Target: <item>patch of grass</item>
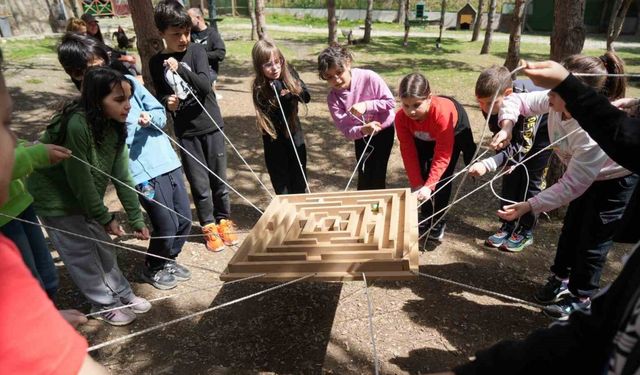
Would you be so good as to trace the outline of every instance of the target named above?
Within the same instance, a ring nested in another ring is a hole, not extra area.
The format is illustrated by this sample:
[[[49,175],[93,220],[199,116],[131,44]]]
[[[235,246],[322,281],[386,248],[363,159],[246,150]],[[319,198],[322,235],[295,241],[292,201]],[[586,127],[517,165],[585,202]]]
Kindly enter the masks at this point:
[[[25,81],[26,82],[30,84],[39,84],[44,82],[40,79],[36,78],[30,78]]]
[[[55,55],[58,39],[56,38],[47,37],[42,39],[18,40],[10,40],[2,46],[3,52],[7,61],[18,61],[25,60],[46,55]]]

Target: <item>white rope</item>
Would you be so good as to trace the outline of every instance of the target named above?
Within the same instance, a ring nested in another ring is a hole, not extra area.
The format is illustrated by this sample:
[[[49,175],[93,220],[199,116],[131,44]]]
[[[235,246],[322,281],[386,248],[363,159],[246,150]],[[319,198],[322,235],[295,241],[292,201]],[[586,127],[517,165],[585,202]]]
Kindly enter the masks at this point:
[[[420,222],[419,225],[425,222],[442,211],[447,210],[452,206],[481,189],[492,182],[490,180],[477,188],[468,193],[434,214]],[[522,161],[515,164],[514,167],[516,167],[523,164],[527,161],[541,153],[555,144],[563,140],[582,128],[577,128],[562,137],[551,143],[550,145],[543,148],[529,157],[526,158]],[[495,175],[491,180],[494,180],[502,176],[507,173],[505,172]],[[418,238],[418,240],[424,237],[424,234]]]
[[[288,132],[291,143],[301,172],[308,192],[311,193],[310,187],[307,179],[306,174],[296,147],[288,122],[279,95],[275,86],[273,80],[270,84],[274,91],[275,96],[278,102],[286,128]]]
[[[165,260],[172,262],[175,262],[175,259],[173,259],[134,249],[123,246],[114,242],[109,242],[75,233],[61,229],[45,225],[38,222],[34,222],[9,215],[0,212],[0,216],[2,216],[25,223],[34,225],[39,226],[48,230],[53,230],[80,238],[100,243],[143,255]],[[190,267],[204,270],[218,274],[222,272],[208,268],[193,264],[181,263]]]
[[[240,282],[264,276],[267,274],[263,273],[261,274],[253,275],[240,279],[227,282],[222,282],[211,286],[206,288],[194,288],[190,290],[170,295],[147,300],[136,303],[120,306],[113,308],[101,310],[91,313],[85,314],[84,317],[91,317],[99,315],[108,312],[115,311],[136,306],[148,302],[155,302],[159,301],[173,298],[193,293],[206,291],[210,291],[214,288],[221,285],[229,285]]]
[[[374,136],[374,134],[370,135],[368,140],[357,163],[351,176],[344,190],[345,192],[349,189],[350,184],[354,177],[359,167],[361,162],[363,159],[372,140]]]
[[[178,142],[167,134],[165,131],[158,126],[152,121],[149,123],[168,137],[168,139],[188,155],[206,170],[239,196],[247,202],[251,206],[255,209],[262,215],[263,211],[261,210],[250,201],[214,172],[207,166],[203,163],[187,150]]]
[[[410,271],[417,275],[429,278],[454,285],[485,294],[490,295],[504,299],[514,302],[531,306],[541,309],[545,308],[542,305],[500,293],[491,291],[486,289],[476,287],[466,284],[451,280],[428,274],[420,272],[414,271]]]
[[[640,77],[640,74],[628,74],[626,73],[622,74],[602,73],[571,73],[572,75],[577,76],[581,76],[590,77],[599,76],[620,77]]]
[[[87,352],[91,352],[111,345],[125,341],[131,338],[135,337],[163,328],[192,318],[225,307],[262,295],[300,281],[307,279],[316,275],[316,273],[312,273],[276,286],[248,295],[216,306],[192,313],[182,317],[150,327],[134,333],[127,335],[92,346],[87,349]]]
[[[108,177],[112,180],[133,191],[137,194],[150,201],[155,203],[173,213],[180,217],[181,217],[190,222],[193,222],[192,218],[189,218],[181,214],[158,201],[152,198],[147,198],[144,194],[128,184],[116,178],[105,172],[88,162],[72,154],[70,154],[71,157],[77,160],[95,170]]]
[[[206,237],[209,235],[204,233],[200,233],[198,234],[177,235],[167,236],[151,236],[150,239],[160,239],[179,238],[191,238],[202,237]],[[237,230],[235,231],[230,231],[226,233],[230,233],[235,234],[245,233],[249,233],[251,231],[249,230]]]
[[[256,179],[261,185],[271,198],[275,197],[264,184],[240,153],[235,146],[220,127],[207,110],[198,98],[196,94],[192,91],[191,87],[185,82],[184,86],[201,107],[206,114],[223,136],[236,153],[248,168]],[[173,74],[179,76],[176,70],[172,69],[171,70]]]
[[[366,276],[364,272],[362,273],[364,284],[364,290],[366,295],[368,306],[369,329],[370,333],[372,348],[372,352],[374,364],[375,375],[379,375],[379,363],[377,354],[375,334],[373,322],[373,314],[374,314],[372,306],[371,298],[368,291],[367,282]]]

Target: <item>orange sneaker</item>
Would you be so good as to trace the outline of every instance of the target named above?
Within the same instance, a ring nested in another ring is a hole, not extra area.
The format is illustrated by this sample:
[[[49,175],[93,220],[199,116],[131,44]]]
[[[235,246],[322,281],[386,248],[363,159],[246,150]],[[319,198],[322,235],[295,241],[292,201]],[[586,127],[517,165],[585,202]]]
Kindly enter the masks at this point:
[[[218,233],[219,230],[215,223],[211,223],[204,226],[202,230],[205,235],[206,245],[207,249],[214,252],[219,252],[225,249],[225,245],[220,237]]]
[[[231,220],[226,219],[222,219],[218,225],[218,233],[225,245],[229,246],[238,244],[239,241],[235,232],[236,228],[234,224]]]

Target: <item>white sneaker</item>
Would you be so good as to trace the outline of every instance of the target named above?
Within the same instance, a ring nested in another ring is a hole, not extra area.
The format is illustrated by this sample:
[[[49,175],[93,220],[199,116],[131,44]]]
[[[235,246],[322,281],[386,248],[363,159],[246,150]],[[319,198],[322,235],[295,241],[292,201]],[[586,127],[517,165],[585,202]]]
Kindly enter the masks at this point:
[[[128,299],[126,298],[121,298],[121,302],[126,305],[130,305],[129,308],[136,314],[140,314],[148,312],[152,306],[150,302],[144,298],[133,295],[133,297]]]
[[[129,308],[124,308],[116,310],[108,311],[99,314],[94,317],[111,325],[116,326],[124,326],[129,324],[133,322],[136,318],[136,314]]]

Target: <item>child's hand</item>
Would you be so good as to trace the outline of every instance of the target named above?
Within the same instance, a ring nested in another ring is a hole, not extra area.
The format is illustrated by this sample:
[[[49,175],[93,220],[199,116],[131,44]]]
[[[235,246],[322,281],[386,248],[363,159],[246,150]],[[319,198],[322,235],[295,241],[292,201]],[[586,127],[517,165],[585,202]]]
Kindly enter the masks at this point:
[[[164,61],[164,65],[168,67],[171,71],[177,71],[179,64],[177,60],[175,58],[171,57]]]
[[[177,110],[179,105],[180,99],[174,93],[167,98],[167,108],[172,112]]]
[[[118,61],[123,62],[125,62],[134,65],[136,64],[136,59],[134,56],[130,55],[123,55],[118,58]]]
[[[355,104],[350,108],[350,112],[355,115],[358,116],[362,116],[366,111],[366,103],[364,102],[360,102]]]
[[[148,240],[150,237],[149,231],[147,227],[146,226],[142,228],[134,231],[134,237],[141,240]]]
[[[550,89],[554,88],[560,84],[570,73],[560,64],[554,61],[543,61],[545,62],[533,63],[527,63],[526,67],[523,71],[533,82],[535,85]]]
[[[285,96],[291,93],[290,92],[289,90],[285,88],[280,91],[280,96],[284,97]]]
[[[502,219],[508,221],[514,221],[523,215],[531,211],[531,205],[527,202],[519,202],[519,203],[503,206],[503,209],[497,211],[497,215]]]
[[[503,120],[500,124],[501,130],[493,136],[490,147],[495,150],[500,150],[506,147],[510,143],[512,136],[512,129],[514,125],[513,121],[509,120]]]
[[[89,320],[84,316],[84,314],[77,310],[73,309],[69,309],[65,310],[59,310],[59,312],[65,321],[66,320],[72,327],[76,328],[80,325],[85,323]]]
[[[138,120],[138,124],[143,128],[149,126],[149,125],[151,121],[151,115],[147,112],[141,112]]]
[[[379,132],[382,128],[381,129],[381,125],[378,121],[374,121],[364,125],[361,127],[361,131],[364,135],[368,136],[369,135],[374,135]]]
[[[45,144],[48,154],[50,163],[55,164],[63,160],[68,159],[71,155],[72,151],[64,147],[58,145],[52,144]]]
[[[482,176],[487,173],[487,169],[483,162],[477,162],[473,164],[472,164],[468,171],[469,174],[473,176],[478,177]]]
[[[113,235],[118,236],[122,236],[126,233],[124,231],[117,220],[117,219],[114,218],[104,226],[107,233]]]
[[[631,116],[635,116],[639,111],[640,103],[640,99],[630,98],[622,98],[612,102],[611,104],[624,111]]]
[[[430,199],[432,193],[431,189],[426,186],[422,186],[421,188],[416,191],[416,198],[420,201],[425,201]]]

